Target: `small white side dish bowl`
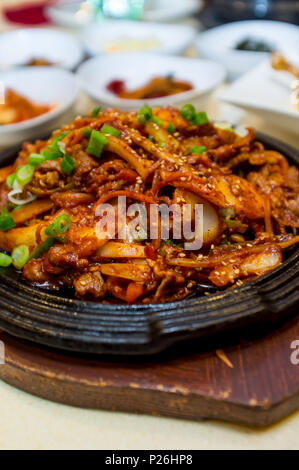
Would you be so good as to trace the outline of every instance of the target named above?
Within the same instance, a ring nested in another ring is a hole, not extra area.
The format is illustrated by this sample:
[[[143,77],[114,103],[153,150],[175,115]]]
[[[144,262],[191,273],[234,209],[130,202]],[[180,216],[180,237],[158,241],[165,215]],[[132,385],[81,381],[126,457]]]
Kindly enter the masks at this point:
[[[180,20],[184,19],[200,11],[203,7],[203,0],[148,0],[145,5],[145,9],[142,19],[145,21],[151,21],[166,22]],[[45,8],[45,12],[48,18],[55,24],[64,27],[78,28],[87,24],[91,21],[92,15],[87,6],[81,7],[82,2],[78,0],[77,2],[65,2],[51,5]]]
[[[7,32],[0,35],[0,70],[2,70],[17,66],[26,66],[31,59],[45,59],[54,65],[71,70],[77,66],[83,58],[83,50],[79,41],[70,34],[52,29],[32,28],[27,28]]]
[[[148,0],[145,5],[143,19],[147,21],[163,21],[167,22],[171,21],[182,20],[193,14],[200,11],[203,7],[203,1],[201,0]]]
[[[35,118],[14,124],[0,125],[0,147],[5,147],[17,144],[26,140],[39,136],[56,128],[70,111],[75,101],[78,92],[78,88],[75,76],[69,72],[55,67],[24,67],[4,72],[0,72],[0,80],[1,88],[10,88],[27,98],[35,103],[53,105],[55,106],[52,110]]]
[[[270,65],[270,61],[267,60],[254,68],[249,72],[234,82],[221,96],[221,100],[255,114],[269,123],[272,123],[278,127],[298,134],[299,126],[299,111],[291,104],[291,79],[283,80],[284,74],[280,76],[280,72],[274,72]]]
[[[184,52],[186,48],[190,45],[196,36],[196,30],[189,26],[183,25],[158,23],[115,20],[107,20],[91,24],[82,29],[81,39],[88,54],[92,56],[102,53],[133,52],[153,52],[178,55]],[[122,47],[122,51],[118,50]]]
[[[285,54],[293,50],[299,50],[299,27],[288,23],[273,21],[253,20],[251,21],[242,21],[230,23],[217,27],[211,29],[205,32],[200,33],[196,42],[196,47],[200,57],[217,61],[225,66],[229,74],[229,78],[234,79],[245,73],[261,62],[268,58],[270,54],[265,52],[257,52],[251,51],[235,50],[236,45],[242,40],[251,39],[260,40],[268,45],[272,48]]]
[[[77,72],[81,86],[92,99],[104,106],[115,107],[123,110],[138,109],[146,103],[151,106],[158,106],[175,105],[192,102],[197,105],[203,105],[212,91],[225,80],[225,68],[218,63],[203,60],[161,55],[157,54],[129,53],[122,54],[103,55],[89,60],[80,66]],[[113,80],[124,80],[128,89],[134,89],[144,85],[155,76],[166,76],[171,74],[177,79],[190,82],[194,88],[189,91],[165,97],[143,100],[122,99],[107,90],[107,85]]]

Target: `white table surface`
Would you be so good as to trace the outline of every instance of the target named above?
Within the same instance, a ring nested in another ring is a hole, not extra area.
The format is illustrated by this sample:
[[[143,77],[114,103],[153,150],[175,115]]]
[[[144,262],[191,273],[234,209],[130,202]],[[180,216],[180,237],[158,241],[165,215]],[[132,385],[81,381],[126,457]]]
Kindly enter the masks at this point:
[[[209,420],[198,422],[123,413],[80,409],[47,401],[18,390],[0,381],[0,449],[95,449],[122,450],[147,449],[154,450],[165,449],[169,450],[186,449],[299,449],[299,411],[278,424],[262,430]],[[252,125],[261,131],[278,138],[299,148],[299,136],[287,133],[268,125],[257,117],[245,114],[229,106],[219,105],[216,99],[218,90],[211,102],[208,110],[211,117],[229,120],[241,120],[242,124]],[[82,95],[77,104],[77,112],[82,113],[90,104]],[[1,5],[21,3],[16,0],[1,0]],[[1,20],[0,10],[0,31],[8,28]]]

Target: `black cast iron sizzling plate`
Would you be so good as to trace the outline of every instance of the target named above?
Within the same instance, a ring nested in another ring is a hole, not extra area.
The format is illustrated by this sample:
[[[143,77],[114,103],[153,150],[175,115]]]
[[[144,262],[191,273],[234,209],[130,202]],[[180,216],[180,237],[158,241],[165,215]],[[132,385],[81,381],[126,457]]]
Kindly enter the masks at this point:
[[[128,355],[140,355],[157,353],[178,342],[185,340],[203,339],[215,334],[221,334],[254,326],[259,327],[283,320],[297,311],[299,303],[299,248],[294,247],[285,261],[280,267],[268,274],[241,287],[208,296],[193,298],[171,303],[144,305],[104,305],[99,303],[76,300],[68,293],[54,293],[32,287],[23,280],[20,274],[12,268],[0,270],[0,328],[14,335],[46,345],[75,352]],[[267,147],[281,152],[293,163],[299,166],[299,151],[292,148],[272,138],[260,134],[256,137]],[[15,159],[17,148],[2,155],[0,159],[1,167]]]

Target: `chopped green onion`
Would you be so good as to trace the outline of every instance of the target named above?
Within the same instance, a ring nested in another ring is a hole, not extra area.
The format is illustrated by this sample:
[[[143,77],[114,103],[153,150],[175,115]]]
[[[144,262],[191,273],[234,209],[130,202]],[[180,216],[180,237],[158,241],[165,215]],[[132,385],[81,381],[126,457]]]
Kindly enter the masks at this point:
[[[64,131],[54,138],[57,141],[55,142],[63,140],[65,137],[71,133],[71,131]]]
[[[55,219],[54,224],[54,230],[56,234],[66,233],[70,227],[71,223],[71,218],[66,214],[62,214]]]
[[[9,175],[6,180],[6,182],[9,187],[9,188],[13,188],[13,185],[15,181],[16,177],[16,173],[12,173],[14,174]]]
[[[71,131],[65,131],[54,137],[51,142],[46,149],[41,152],[42,153],[40,154],[44,156],[44,160],[52,160],[57,159],[63,156],[63,153],[60,148],[58,144],[61,140],[63,140],[66,136],[70,134]]]
[[[55,219],[54,223],[50,224],[46,229],[45,232],[47,236],[54,237],[60,234],[65,233],[69,230],[71,223],[71,218],[66,214],[62,214]]]
[[[5,231],[9,230],[15,227],[15,225],[16,225],[12,216],[7,210],[6,208],[2,208],[2,210],[0,216],[0,230]]]
[[[180,112],[181,116],[192,124],[195,125],[202,125],[210,122],[206,113],[207,112],[196,112],[194,106],[190,104],[185,104],[182,108]]]
[[[195,124],[200,125],[206,124],[210,122],[206,113],[207,112],[198,112],[197,114],[196,112],[195,123]]]
[[[0,267],[7,267],[11,265],[12,261],[11,255],[10,257],[9,255],[2,253],[0,253]]]
[[[42,164],[45,160],[45,159],[44,155],[36,154],[31,154],[29,157],[28,163],[33,166],[36,167],[37,167]]]
[[[98,117],[99,112],[100,114],[101,108],[100,106],[96,106],[93,110],[91,114],[92,119],[93,118]]]
[[[24,245],[20,245],[13,250],[12,255],[12,262],[14,266],[18,269],[22,269],[29,259],[29,250],[28,246]]]
[[[35,259],[39,258],[42,254],[48,251],[53,245],[55,241],[54,237],[50,237],[41,244],[33,251],[29,257],[29,259]]]
[[[44,158],[44,160],[54,160],[59,158],[63,156],[63,154],[58,147],[57,148],[53,148],[50,150],[46,150],[46,149],[41,151],[41,154]]]
[[[63,171],[67,174],[71,174],[75,168],[76,164],[75,165],[75,160],[70,156],[65,154],[60,164],[61,167]]]
[[[50,225],[46,227],[45,232],[45,234],[51,237],[51,236],[53,237],[55,236],[54,229],[54,224],[50,224]]]
[[[141,124],[145,124],[145,122],[149,120],[152,116],[152,109],[147,105],[145,105],[139,110],[138,115],[138,122]]]
[[[115,137],[119,137],[120,133],[121,132],[117,129],[111,126],[107,125],[103,125],[102,129],[101,127],[101,132],[104,134],[108,134],[113,136]]]
[[[98,158],[100,157],[104,148],[107,144],[110,141],[104,135],[99,132],[95,130],[92,130],[92,131],[88,147],[87,148],[87,152],[94,156]]]
[[[64,132],[63,132],[53,138],[49,146],[51,148],[55,146],[58,142],[62,140],[68,135],[69,135],[71,131],[66,131]]]
[[[188,153],[193,154],[193,153],[201,155],[202,154],[207,150],[205,146],[191,146]]]
[[[18,168],[16,172],[16,179],[20,186],[24,186],[29,183],[32,180],[35,169],[35,167],[29,164],[28,164]]]
[[[154,139],[152,135],[151,134],[148,138],[148,141],[149,139],[152,143]]]
[[[180,115],[186,120],[192,122],[193,122],[196,116],[196,111],[193,105],[189,104],[185,104],[180,111]]]
[[[167,128],[167,131],[171,134],[173,134],[176,129],[176,127],[171,123],[170,123]]]
[[[82,130],[82,135],[86,138],[88,139],[90,137],[92,130],[89,128],[87,127]]]
[[[160,127],[164,126],[163,125],[163,121],[157,117],[156,116],[152,116],[151,121],[152,119],[153,124],[154,123]]]
[[[236,214],[235,215],[235,211],[233,207],[228,207],[226,208],[219,208],[219,215],[223,218],[234,218]]]

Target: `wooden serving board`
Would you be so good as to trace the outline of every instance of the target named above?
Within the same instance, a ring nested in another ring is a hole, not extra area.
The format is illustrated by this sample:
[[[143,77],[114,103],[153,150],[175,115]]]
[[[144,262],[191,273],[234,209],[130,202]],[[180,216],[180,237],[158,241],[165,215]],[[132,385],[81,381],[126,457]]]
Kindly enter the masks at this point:
[[[299,340],[299,317],[261,339],[242,341],[236,346],[227,347],[224,352],[233,367],[229,367],[214,351],[199,353],[190,353],[186,356],[177,358],[172,353],[155,360],[144,359],[123,361],[79,356],[52,350],[11,336],[0,331],[0,339],[5,343],[6,361],[5,365],[0,365],[0,378],[6,382],[30,393],[47,399],[75,406],[109,410],[133,412],[198,420],[202,418],[215,418],[257,426],[264,426],[277,421],[299,408],[299,365],[292,364],[290,358],[293,351],[290,346],[295,339]]]

